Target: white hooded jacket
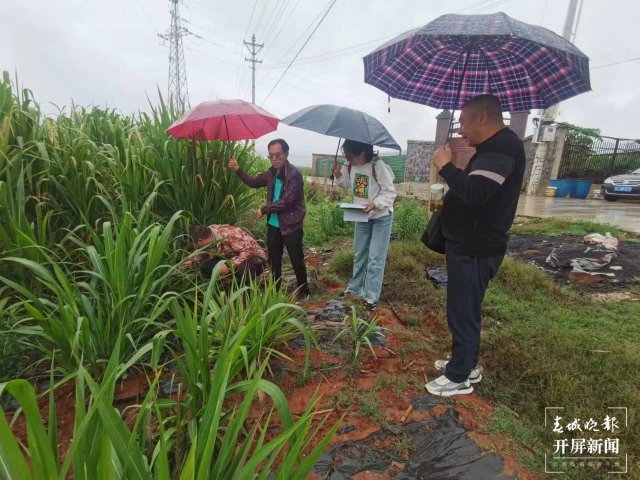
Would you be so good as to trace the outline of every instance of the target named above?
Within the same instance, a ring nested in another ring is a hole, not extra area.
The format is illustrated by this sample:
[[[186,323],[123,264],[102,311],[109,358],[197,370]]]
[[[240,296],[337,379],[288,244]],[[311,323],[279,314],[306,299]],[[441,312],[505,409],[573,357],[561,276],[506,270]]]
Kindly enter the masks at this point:
[[[357,204],[365,204],[369,202],[373,202],[376,208],[368,214],[370,219],[380,218],[389,214],[389,212],[393,212],[393,204],[397,194],[393,183],[394,175],[390,167],[381,160],[380,160],[362,165],[352,165],[350,174],[348,165],[343,165],[341,169],[341,176],[337,179],[337,185],[343,188],[348,189],[353,196],[353,202]],[[372,166],[375,162],[376,181],[372,173]]]

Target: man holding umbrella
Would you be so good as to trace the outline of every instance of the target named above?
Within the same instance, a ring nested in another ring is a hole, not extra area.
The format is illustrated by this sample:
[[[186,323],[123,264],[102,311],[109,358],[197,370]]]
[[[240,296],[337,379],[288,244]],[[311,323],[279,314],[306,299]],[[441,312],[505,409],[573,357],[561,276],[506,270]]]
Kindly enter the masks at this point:
[[[257,211],[258,217],[266,216],[268,225],[267,242],[268,257],[273,279],[280,283],[283,251],[286,246],[295,273],[298,285],[297,295],[299,299],[308,297],[309,293],[303,247],[303,222],[305,215],[304,192],[304,182],[301,172],[294,166],[288,162],[289,145],[282,139],[274,139],[268,145],[269,157],[272,167],[267,171],[254,177],[241,170],[235,158],[230,159],[229,166],[245,184],[252,188],[267,187],[267,203]]]
[[[446,396],[471,393],[474,389],[470,384],[480,382],[482,369],[478,367],[481,325],[481,306],[488,283],[496,274],[505,256],[509,230],[514,219],[524,174],[526,161],[523,143],[515,133],[503,124],[501,103],[495,96],[486,94],[475,97],[466,103],[461,112],[459,132],[476,151],[464,171],[453,166],[451,151],[447,145],[436,150],[432,159],[433,165],[447,182],[449,187],[441,214],[442,233],[446,241],[446,260],[448,277],[447,294],[447,318],[452,337],[452,353],[450,361],[438,360],[434,366],[445,374],[426,384],[426,389],[432,394]]]

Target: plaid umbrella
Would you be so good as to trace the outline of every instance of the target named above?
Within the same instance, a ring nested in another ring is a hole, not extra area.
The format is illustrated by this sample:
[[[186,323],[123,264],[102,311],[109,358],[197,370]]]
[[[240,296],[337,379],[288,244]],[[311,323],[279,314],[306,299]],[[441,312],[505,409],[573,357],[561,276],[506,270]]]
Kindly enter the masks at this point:
[[[547,29],[517,21],[502,13],[483,15],[443,15],[425,26],[405,33],[388,42],[364,57],[365,82],[380,89],[392,97],[426,105],[440,109],[461,109],[465,102],[477,95],[491,93],[499,98],[505,111],[518,111],[547,108],[561,101],[590,90],[588,57],[570,42]]]

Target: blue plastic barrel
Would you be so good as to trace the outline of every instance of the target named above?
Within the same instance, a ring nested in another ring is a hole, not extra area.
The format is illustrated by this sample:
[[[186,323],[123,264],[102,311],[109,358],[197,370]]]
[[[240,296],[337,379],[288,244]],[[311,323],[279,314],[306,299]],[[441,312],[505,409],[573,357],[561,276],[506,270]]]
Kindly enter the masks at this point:
[[[587,180],[574,180],[570,190],[570,197],[575,198],[585,199],[587,198],[592,186],[592,182]]]
[[[556,193],[556,197],[566,197],[570,193],[573,181],[566,179],[555,179],[549,181],[549,186],[555,187],[557,188]]]

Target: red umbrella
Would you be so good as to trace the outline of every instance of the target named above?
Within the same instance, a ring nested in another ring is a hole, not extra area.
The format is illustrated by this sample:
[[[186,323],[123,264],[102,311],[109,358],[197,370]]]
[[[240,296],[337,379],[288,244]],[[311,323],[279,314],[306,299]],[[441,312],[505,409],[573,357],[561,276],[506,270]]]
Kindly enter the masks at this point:
[[[232,141],[255,139],[276,130],[279,120],[274,116],[260,107],[242,100],[224,100],[213,102],[204,102],[188,111],[175,121],[166,131],[175,138],[183,138],[195,140],[209,140]]]

